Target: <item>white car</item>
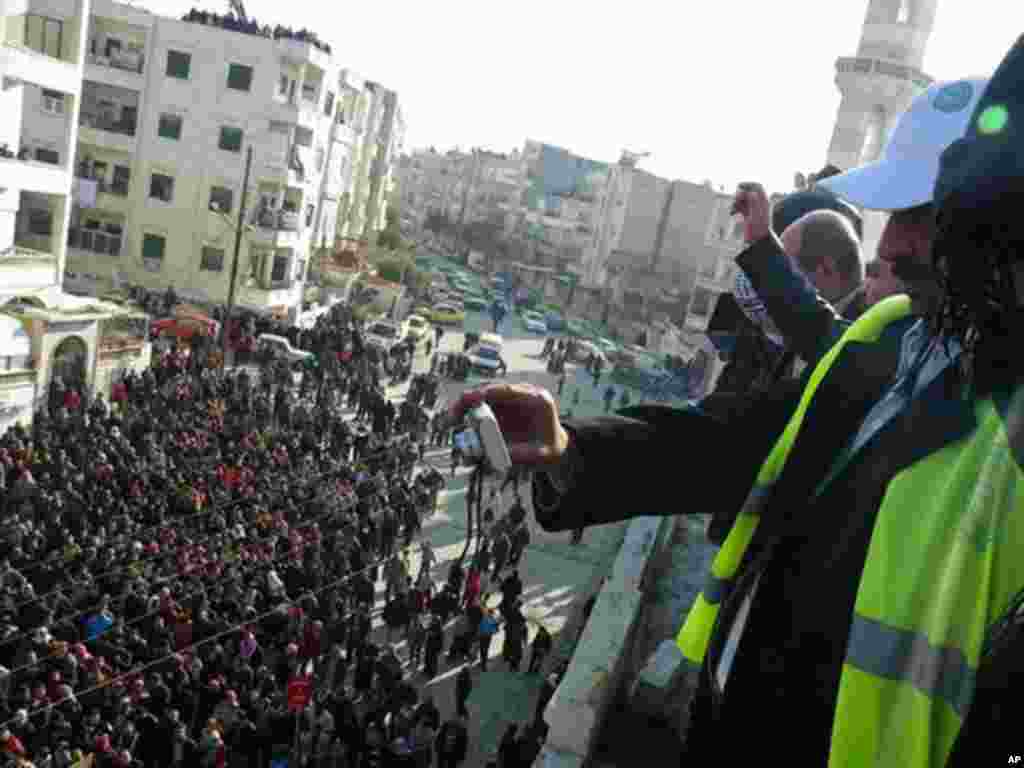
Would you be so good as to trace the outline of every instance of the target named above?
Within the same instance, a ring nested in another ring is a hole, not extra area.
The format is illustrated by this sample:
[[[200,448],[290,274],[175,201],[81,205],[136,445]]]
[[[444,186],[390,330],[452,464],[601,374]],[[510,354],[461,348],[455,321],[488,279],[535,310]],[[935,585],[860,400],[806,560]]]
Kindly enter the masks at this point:
[[[286,359],[290,363],[303,362],[314,357],[313,353],[294,348],[287,338],[273,334],[261,334],[257,339],[257,346],[259,350],[269,352],[275,357]]]
[[[473,369],[477,370],[490,375],[496,374],[500,368],[504,371],[504,364],[501,355],[500,349],[490,345],[484,344],[477,344],[468,349],[467,356]]]
[[[523,324],[527,331],[538,333],[546,334],[548,330],[545,318],[537,312],[524,312],[522,315]]]
[[[390,353],[391,349],[402,340],[402,331],[400,326],[392,322],[382,320],[378,320],[369,324],[364,333],[364,339],[367,344],[378,348],[386,353]]]

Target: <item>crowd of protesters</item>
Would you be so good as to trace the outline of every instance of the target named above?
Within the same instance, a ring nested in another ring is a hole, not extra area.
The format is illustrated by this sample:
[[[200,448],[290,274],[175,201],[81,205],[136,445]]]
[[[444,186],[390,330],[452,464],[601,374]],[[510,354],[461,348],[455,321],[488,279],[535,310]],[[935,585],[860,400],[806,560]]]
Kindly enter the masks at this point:
[[[305,29],[294,30],[287,26],[277,25],[273,27],[262,25],[251,19],[241,18],[233,14],[222,15],[193,8],[182,17],[183,21],[218,27],[231,31],[274,39],[287,39],[310,43],[319,50],[329,55],[331,51],[330,45],[320,40],[316,33]]]
[[[112,389],[111,403],[57,377],[31,428],[14,427],[0,438],[0,481],[4,527],[0,591],[0,765],[69,767],[84,759],[96,766],[268,766],[281,754],[295,755],[303,766],[457,765],[467,757],[466,711],[442,725],[437,706],[413,684],[422,671],[427,681],[438,674],[448,620],[458,618],[448,659],[460,664],[478,650],[483,668],[499,622],[506,624],[505,662],[518,671],[527,637],[517,566],[529,539],[521,503],[496,520],[492,493],[487,540],[477,541],[469,561],[453,560],[443,587],[430,578],[437,559],[426,540],[417,540],[423,519],[434,511],[442,476],[422,462],[425,443],[448,444],[447,427],[429,417],[423,403],[436,401],[436,378],[418,376],[400,408],[389,402],[350,308],[339,304],[311,330],[291,333],[296,345],[314,352],[315,364],[296,369],[267,358],[258,373],[209,367],[205,356],[172,346],[141,375],[128,375]],[[502,747],[506,766],[531,764],[544,737],[539,715]],[[389,643],[377,645],[371,632],[377,580],[385,582],[384,620]],[[316,693],[306,708],[289,709],[288,683],[308,679]],[[527,671],[540,672],[552,638],[538,631]],[[487,608],[490,593],[503,595],[498,613]],[[405,659],[399,660],[396,636],[406,641]]]

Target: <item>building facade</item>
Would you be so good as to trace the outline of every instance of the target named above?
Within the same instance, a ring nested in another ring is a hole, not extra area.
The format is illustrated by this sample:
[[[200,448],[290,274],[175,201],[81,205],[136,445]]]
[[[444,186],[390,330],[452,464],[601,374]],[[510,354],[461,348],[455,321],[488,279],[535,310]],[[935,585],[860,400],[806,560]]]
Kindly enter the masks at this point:
[[[877,159],[898,118],[908,107],[913,99],[933,82],[921,69],[934,21],[938,0],[869,0],[856,57],[840,57],[836,63],[836,84],[842,96],[826,162],[844,171]],[[864,236],[865,254],[872,259],[886,217],[882,214],[866,212],[864,216]]]
[[[89,22],[75,171],[78,176],[69,236],[68,271],[94,276],[101,289],[134,283],[155,291],[173,286],[179,295],[201,303],[225,303],[238,236],[237,304],[256,310],[294,315],[301,307],[309,261],[321,247],[332,247],[351,202],[351,184],[357,179],[366,107],[362,87],[317,40],[261,33],[256,25],[234,24],[208,14],[192,14],[180,20],[157,16],[135,7],[106,0],[95,0]],[[246,199],[242,200],[247,150],[253,152]]]
[[[3,3],[0,24],[0,106],[5,116],[0,129],[0,406],[0,430],[15,422],[28,423],[35,409],[45,403],[48,387],[56,376],[75,388],[108,391],[110,382],[129,368],[144,368],[150,360],[146,317],[131,309],[103,302],[86,302],[64,293],[62,286],[73,207],[74,160],[86,62],[90,0],[25,0]]]

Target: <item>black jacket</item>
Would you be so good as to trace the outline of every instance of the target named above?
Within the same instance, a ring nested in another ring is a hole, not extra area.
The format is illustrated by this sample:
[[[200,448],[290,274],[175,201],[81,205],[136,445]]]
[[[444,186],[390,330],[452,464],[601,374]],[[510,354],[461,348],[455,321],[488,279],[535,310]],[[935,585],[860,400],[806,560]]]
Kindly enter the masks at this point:
[[[749,758],[784,757],[790,765],[822,765],[826,760],[838,685],[859,581],[881,499],[895,474],[968,434],[975,424],[972,403],[955,398],[957,368],[937,359],[934,377],[913,400],[889,388],[900,352],[889,343],[848,343],[813,398],[785,469],[777,481],[741,573],[747,572],[759,553],[773,553],[761,569],[761,586],[738,650],[730,686],[716,707],[708,668],[704,669],[694,703],[690,742],[695,757],[744,731],[748,738],[734,749],[750,751]],[[761,398],[704,403],[702,409],[674,411],[654,406],[631,408],[619,415],[566,424],[581,459],[575,485],[561,498],[540,472],[532,489],[539,523],[548,530],[565,530],[643,515],[713,512],[723,531],[753,485],[753,479],[791,411],[796,391],[776,388]],[[996,745],[1010,740],[1012,691],[1024,685],[1024,638],[1001,657],[986,661],[978,672],[973,702],[948,766],[978,765]],[[850,459],[819,496],[814,495],[840,454]],[[796,726],[800,735],[794,742],[777,736]],[[859,435],[854,452],[848,451],[851,435]],[[1010,443],[1018,439],[1009,421]],[[712,647],[723,640],[716,632]]]

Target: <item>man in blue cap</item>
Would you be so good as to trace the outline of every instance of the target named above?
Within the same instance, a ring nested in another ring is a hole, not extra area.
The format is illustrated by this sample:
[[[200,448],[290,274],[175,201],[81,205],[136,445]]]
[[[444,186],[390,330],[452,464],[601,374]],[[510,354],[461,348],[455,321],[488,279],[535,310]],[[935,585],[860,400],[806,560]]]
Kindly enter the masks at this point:
[[[696,422],[677,411],[649,406],[563,426],[549,394],[528,386],[503,385],[463,395],[452,416],[485,400],[495,412],[514,463],[536,466],[533,508],[542,527],[555,531],[652,514],[699,513],[743,484],[749,491],[678,638],[679,650],[700,669],[688,747],[691,757],[739,764],[777,762],[795,766],[935,768],[984,765],[1019,754],[1019,695],[1024,679],[1024,380],[1020,341],[1024,326],[1024,225],[1018,212],[1024,178],[1024,41],[1008,55],[979,100],[971,88],[942,86],[930,95],[937,111],[957,111],[973,101],[964,137],[931,162],[916,156],[917,170],[931,173],[933,193],[917,187],[918,206],[934,203],[935,226],[928,253],[903,253],[909,264],[929,264],[938,291],[924,290],[883,300],[860,317],[818,363],[780,437],[756,459],[750,430],[711,427],[695,435]],[[888,326],[920,311],[926,315],[901,336],[895,378],[849,367],[854,350],[872,346]],[[678,492],[679,469],[671,459],[686,442],[701,448],[687,452],[685,470],[696,480],[681,511],[664,503]],[[703,479],[717,471],[729,479],[702,495]]]

